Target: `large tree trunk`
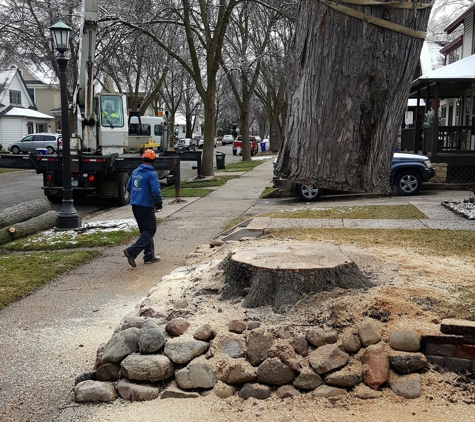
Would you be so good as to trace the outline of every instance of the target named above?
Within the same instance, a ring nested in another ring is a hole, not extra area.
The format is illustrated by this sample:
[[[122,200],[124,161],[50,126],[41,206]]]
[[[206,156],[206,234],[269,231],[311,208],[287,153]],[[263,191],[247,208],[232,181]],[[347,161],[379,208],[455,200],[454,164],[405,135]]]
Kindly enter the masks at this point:
[[[0,245],[2,245],[17,239],[31,235],[41,231],[53,228],[55,226],[57,214],[55,211],[49,211],[47,212],[23,222],[19,223],[0,229]]]
[[[288,78],[287,100],[288,104],[284,130],[284,140],[276,168],[278,176],[331,189],[372,192],[389,192],[389,169],[410,86],[419,58],[423,42],[423,34],[410,35],[369,23],[369,19],[376,17],[387,23],[394,23],[419,31],[426,30],[431,8],[416,10],[395,8],[383,6],[360,6],[323,0],[300,1],[295,41]],[[331,8],[327,4],[347,7],[362,12],[367,20],[361,20]]]
[[[46,199],[42,198],[42,199],[33,200],[21,203],[5,209],[0,212],[0,228],[10,226],[20,222],[25,221],[48,211],[51,209],[50,203]]]
[[[268,305],[272,306],[275,312],[286,312],[305,294],[310,294],[340,288],[348,289],[367,288],[373,285],[361,272],[355,263],[343,254],[337,246],[328,244],[296,243],[289,243],[260,247],[253,247],[232,251],[219,266],[223,270],[225,284],[222,290],[222,298],[226,300],[244,296],[243,306],[251,308]]]

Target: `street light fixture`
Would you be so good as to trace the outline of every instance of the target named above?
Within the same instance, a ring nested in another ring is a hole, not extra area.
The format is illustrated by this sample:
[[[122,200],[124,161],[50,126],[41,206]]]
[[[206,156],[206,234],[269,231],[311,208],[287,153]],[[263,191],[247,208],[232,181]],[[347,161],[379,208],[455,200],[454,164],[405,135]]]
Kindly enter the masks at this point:
[[[50,27],[55,49],[60,53],[57,59],[59,69],[61,100],[61,115],[62,137],[63,146],[62,157],[63,185],[63,197],[62,206],[56,218],[56,229],[61,230],[67,230],[76,229],[81,226],[81,219],[74,206],[71,178],[71,164],[70,147],[69,124],[69,105],[67,89],[67,68],[68,60],[65,56],[65,52],[68,50],[69,36],[71,28],[61,21],[59,16],[59,21],[54,25]]]

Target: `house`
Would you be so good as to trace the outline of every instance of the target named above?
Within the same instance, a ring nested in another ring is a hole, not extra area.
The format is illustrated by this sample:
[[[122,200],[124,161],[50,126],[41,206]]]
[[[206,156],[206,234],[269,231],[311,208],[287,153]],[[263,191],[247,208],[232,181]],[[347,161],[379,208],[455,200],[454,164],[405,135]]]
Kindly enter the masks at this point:
[[[61,108],[60,87],[58,84],[48,83],[46,77],[41,77],[35,72],[21,66],[19,66],[23,78],[27,87],[29,94],[33,101],[38,111],[45,114],[54,116],[55,120],[51,122],[51,128],[50,132],[54,133],[61,130]]]
[[[51,123],[55,119],[51,116],[38,111],[34,102],[29,94],[28,89],[19,69],[15,67],[7,69],[0,69],[0,143],[5,150],[10,143],[18,140],[31,133],[47,132],[51,132]]]
[[[469,7],[444,30],[449,34],[463,28],[463,33],[438,51],[444,56],[444,65],[425,73],[423,72],[413,81],[410,91],[410,97],[416,101],[416,110],[419,110],[424,99],[424,114],[415,113],[414,127],[407,128],[402,131],[401,142],[401,149],[411,152],[421,152],[429,157],[435,165],[438,175],[439,181],[451,183],[475,183],[475,53],[474,24],[475,3]]]

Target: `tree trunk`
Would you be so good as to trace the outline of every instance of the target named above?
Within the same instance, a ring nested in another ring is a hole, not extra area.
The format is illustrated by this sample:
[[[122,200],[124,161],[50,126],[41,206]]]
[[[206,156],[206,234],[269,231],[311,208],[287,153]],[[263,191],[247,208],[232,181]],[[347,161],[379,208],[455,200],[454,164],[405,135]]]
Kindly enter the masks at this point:
[[[38,216],[14,225],[0,229],[0,245],[2,245],[17,239],[31,235],[41,231],[49,229],[55,226],[57,214],[55,211],[49,211]]]
[[[42,199],[33,200],[21,203],[5,209],[0,212],[0,228],[10,226],[20,222],[25,221],[48,211],[51,209],[50,203],[46,199],[42,198]]]
[[[324,188],[353,191],[376,192],[389,192],[389,170],[402,115],[407,103],[409,90],[420,55],[424,35],[419,33],[411,36],[396,30],[389,29],[369,23],[369,19],[380,18],[380,22],[393,23],[419,31],[425,31],[431,8],[417,10],[392,8],[388,6],[360,6],[323,0],[300,2],[295,41],[288,78],[287,93],[287,116],[285,120],[283,145],[276,168],[278,175],[298,182],[303,181]],[[331,8],[326,4],[347,7],[362,12],[366,20],[361,20]]]
[[[224,259],[220,266],[223,271],[225,284],[222,290],[222,298],[226,300],[244,296],[243,306],[251,308],[268,305],[272,306],[275,312],[286,312],[304,295],[337,288],[352,289],[372,287],[372,283],[361,273],[356,264],[344,255],[337,246],[326,244],[300,243],[289,243],[260,247],[245,248],[233,251]]]

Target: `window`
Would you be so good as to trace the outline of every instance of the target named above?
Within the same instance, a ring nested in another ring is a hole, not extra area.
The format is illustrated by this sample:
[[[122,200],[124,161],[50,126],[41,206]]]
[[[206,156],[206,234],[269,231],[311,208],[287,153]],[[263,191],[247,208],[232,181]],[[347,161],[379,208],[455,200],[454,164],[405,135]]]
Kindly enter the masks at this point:
[[[124,114],[122,106],[122,97],[115,95],[103,95],[100,97],[101,115],[101,122],[103,127],[108,127],[112,128],[117,127],[124,127]]]
[[[32,101],[35,102],[35,90],[32,88],[28,88],[28,93]]]
[[[158,136],[162,136],[162,125],[154,125],[154,135]]]
[[[47,132],[47,124],[41,123],[37,123],[36,126],[36,133],[43,133]]]
[[[21,105],[21,92],[17,91],[10,91],[10,104]]]

